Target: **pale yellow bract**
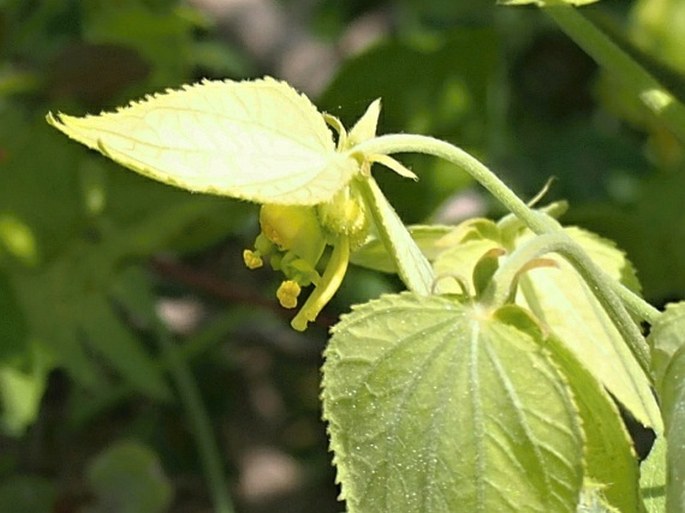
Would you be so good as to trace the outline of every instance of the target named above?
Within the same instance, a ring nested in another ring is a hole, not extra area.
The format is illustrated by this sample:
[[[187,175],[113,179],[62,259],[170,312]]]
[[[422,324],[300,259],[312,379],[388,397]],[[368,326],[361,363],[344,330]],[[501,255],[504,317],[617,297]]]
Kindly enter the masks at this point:
[[[148,97],[116,111],[93,116],[75,117],[62,114],[48,115],[48,122],[71,138],[105,155],[120,164],[153,179],[192,191],[223,195],[261,203],[292,205],[312,205],[325,202],[349,182],[360,167],[356,160],[336,150],[332,134],[322,115],[310,101],[287,84],[268,77],[253,81],[207,81]]]

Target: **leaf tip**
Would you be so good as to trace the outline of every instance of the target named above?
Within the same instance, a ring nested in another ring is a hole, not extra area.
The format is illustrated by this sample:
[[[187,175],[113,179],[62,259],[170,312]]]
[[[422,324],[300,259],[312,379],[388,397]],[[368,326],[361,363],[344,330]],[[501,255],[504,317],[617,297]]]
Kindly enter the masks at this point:
[[[45,117],[47,123],[51,126],[60,130],[62,130],[64,124],[61,119],[62,113],[58,112],[54,114],[50,110]]]

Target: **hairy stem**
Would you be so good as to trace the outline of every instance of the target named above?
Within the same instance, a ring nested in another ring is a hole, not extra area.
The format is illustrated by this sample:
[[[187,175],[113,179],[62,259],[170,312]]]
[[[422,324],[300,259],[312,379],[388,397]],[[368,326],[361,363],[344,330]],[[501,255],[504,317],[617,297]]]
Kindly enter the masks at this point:
[[[512,285],[518,274],[527,262],[554,252],[564,256],[567,261],[572,264],[588,285],[613,320],[620,332],[643,369],[648,372],[649,349],[639,329],[621,301],[611,288],[606,286],[605,277],[593,272],[594,265],[586,252],[563,232],[556,232],[537,236],[516,250],[496,272],[484,296],[484,300],[496,307],[505,303],[509,297]]]
[[[647,362],[644,350],[644,339],[624,308],[629,307],[633,313],[652,323],[661,314],[636,294],[605,274],[569,236],[565,234],[557,221],[544,213],[533,210],[522,200],[487,167],[463,150],[446,142],[427,136],[408,134],[392,134],[382,136],[363,142],[350,151],[366,154],[389,154],[405,152],[414,152],[432,155],[448,161],[464,169],[520,219],[530,229],[537,234],[554,234],[563,244],[560,251],[577,267],[582,267],[581,274],[587,279],[594,293],[606,308],[612,319],[639,361],[644,368]]]

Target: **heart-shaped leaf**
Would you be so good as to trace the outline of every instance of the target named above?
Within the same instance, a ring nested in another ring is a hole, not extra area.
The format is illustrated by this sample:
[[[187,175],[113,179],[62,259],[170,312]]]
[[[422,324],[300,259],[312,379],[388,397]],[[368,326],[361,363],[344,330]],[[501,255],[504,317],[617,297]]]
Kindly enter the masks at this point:
[[[156,180],[193,191],[224,195],[262,203],[313,205],[328,200],[348,182],[358,168],[357,161],[336,151],[332,136],[322,116],[308,99],[283,82],[266,78],[254,81],[208,81],[152,96],[114,112],[78,118],[62,114],[48,116],[48,122],[73,139],[104,154],[120,164]]]
[[[323,383],[324,416],[328,420],[334,458],[349,513],[398,513],[411,512],[452,513],[456,511],[511,512],[575,512],[582,483],[582,436],[579,417],[565,381],[534,336],[480,311],[476,307],[445,297],[404,294],[384,297],[357,308],[337,325],[326,352]]]
[[[652,393],[650,381],[640,367],[609,317],[577,271],[560,255],[546,255],[555,266],[530,268],[519,276],[519,289],[516,299],[517,303],[529,309],[570,348],[588,370],[643,424],[658,427],[661,423],[659,410]],[[518,229],[514,225],[500,229],[509,233],[474,231],[468,220],[452,232],[462,237],[449,236],[451,246],[436,257],[433,264],[437,276],[452,274],[469,277],[479,258],[488,251],[501,246],[506,239],[505,249],[511,253],[535,236],[529,231]],[[640,289],[633,268],[623,252],[610,242],[584,230],[567,226],[566,233],[578,243],[608,275],[634,289]],[[456,292],[457,285],[445,280],[440,280],[438,292]]]

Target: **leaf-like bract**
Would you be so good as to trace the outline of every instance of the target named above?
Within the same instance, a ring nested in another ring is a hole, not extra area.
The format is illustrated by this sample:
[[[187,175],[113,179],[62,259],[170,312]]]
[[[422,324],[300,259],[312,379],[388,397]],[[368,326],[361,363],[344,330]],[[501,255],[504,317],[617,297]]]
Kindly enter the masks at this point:
[[[357,308],[337,325],[326,352],[323,383],[324,415],[329,424],[334,459],[349,513],[482,512],[575,512],[582,481],[582,435],[576,409],[565,381],[534,337],[517,328],[449,298],[436,296],[422,297],[406,293],[398,296],[387,296]]]
[[[189,190],[229,196],[262,203],[311,205],[327,201],[348,182],[358,168],[356,161],[336,151],[332,136],[322,116],[308,99],[283,82],[266,78],[254,81],[209,81],[155,95],[116,111],[95,116],[77,117],[48,114],[48,121],[71,138],[106,155],[118,163],[153,179]]]
[[[398,274],[409,290],[422,295],[429,295],[434,281],[434,275],[431,265],[404,225],[392,206],[385,197],[373,177],[360,183],[360,189],[377,229],[378,234],[386,250],[391,257]]]

